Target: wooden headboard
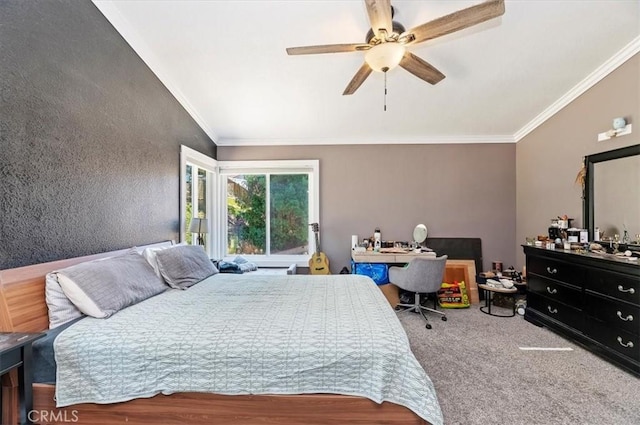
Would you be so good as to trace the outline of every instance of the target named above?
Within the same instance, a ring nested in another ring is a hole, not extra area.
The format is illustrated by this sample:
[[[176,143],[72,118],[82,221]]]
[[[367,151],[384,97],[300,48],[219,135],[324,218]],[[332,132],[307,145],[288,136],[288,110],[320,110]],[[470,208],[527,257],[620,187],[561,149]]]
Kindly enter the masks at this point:
[[[126,253],[130,248],[120,250],[32,265],[12,269],[0,270],[0,332],[39,332],[47,330],[49,324],[48,311],[45,299],[45,277],[47,273],[84,262]],[[165,241],[135,248],[139,249],[155,246],[170,246],[173,241]]]

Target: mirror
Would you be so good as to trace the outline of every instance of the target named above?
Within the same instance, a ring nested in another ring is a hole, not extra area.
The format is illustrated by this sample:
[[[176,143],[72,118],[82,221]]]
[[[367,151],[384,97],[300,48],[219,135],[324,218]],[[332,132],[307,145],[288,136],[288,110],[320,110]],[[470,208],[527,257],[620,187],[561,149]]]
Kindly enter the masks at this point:
[[[621,242],[626,228],[630,242],[637,242],[636,235],[640,234],[640,144],[592,155],[585,156],[586,175],[584,193],[583,221],[589,232],[589,239],[594,241],[594,230],[597,226],[601,232],[605,232],[604,237],[608,238],[618,234]]]
[[[419,224],[414,228],[413,235],[414,240],[418,246],[419,245],[422,244],[426,239],[428,234],[427,227],[423,224]]]

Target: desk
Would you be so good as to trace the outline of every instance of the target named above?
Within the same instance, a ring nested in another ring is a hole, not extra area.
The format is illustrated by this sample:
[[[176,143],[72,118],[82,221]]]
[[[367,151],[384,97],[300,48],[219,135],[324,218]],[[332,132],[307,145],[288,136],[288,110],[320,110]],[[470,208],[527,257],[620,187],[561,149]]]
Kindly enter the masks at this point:
[[[470,303],[475,304],[480,303],[476,277],[476,269],[474,260],[452,260],[448,259],[446,265],[444,279],[445,282],[463,281],[465,282]],[[408,252],[410,253],[380,253],[367,251],[363,253],[358,253],[353,250],[351,254],[352,262],[352,273],[357,274],[357,270],[358,264],[374,264],[395,265],[403,265],[408,263],[414,258],[433,258],[436,254],[432,252],[420,253]],[[380,285],[388,284],[388,273],[385,280],[376,283]]]
[[[19,409],[20,413],[19,424],[31,424],[29,413],[32,409],[33,404],[32,397],[32,343],[39,338],[44,336],[44,334],[38,333],[8,333],[2,332],[0,335],[0,376],[14,369],[18,368],[19,398],[20,404]],[[0,400],[0,407],[2,404],[2,400]]]
[[[377,285],[389,284],[388,273],[388,268],[390,265],[403,266],[415,258],[435,258],[436,254],[434,252],[416,253],[412,251],[399,253],[400,252],[376,252],[372,251],[360,252],[356,252],[352,250],[351,254],[352,262],[352,273],[364,275],[371,277]]]
[[[435,253],[431,252],[421,253],[407,252],[409,253],[387,252],[375,252],[371,251],[363,252],[356,252],[352,250],[351,255],[352,259],[351,263],[352,273],[371,277],[377,285],[384,285],[389,283],[388,274],[388,269],[389,265],[403,265],[408,263],[414,258],[422,257],[423,258],[435,258]]]
[[[432,258],[436,256],[436,254],[432,252],[416,253],[412,252],[404,253],[388,253],[368,252],[360,253],[352,251],[351,257],[354,263],[373,263],[396,264],[405,264],[409,262],[414,258]]]

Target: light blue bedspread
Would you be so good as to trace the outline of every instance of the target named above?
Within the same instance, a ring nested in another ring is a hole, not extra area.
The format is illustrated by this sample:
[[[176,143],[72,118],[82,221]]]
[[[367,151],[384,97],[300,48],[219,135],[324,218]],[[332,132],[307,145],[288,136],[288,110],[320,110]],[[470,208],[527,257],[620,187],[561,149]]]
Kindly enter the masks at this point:
[[[395,314],[380,291],[369,277],[354,275],[302,276],[264,276],[217,274],[186,290],[172,290],[125,309],[108,319],[86,318],[63,331],[55,341],[57,369],[56,401],[58,407],[81,403],[115,403],[137,398],[177,392],[206,392],[224,394],[277,394],[332,393],[367,397],[376,402],[389,401],[407,407],[432,424],[441,424],[443,419],[432,383],[411,352],[406,334]]]

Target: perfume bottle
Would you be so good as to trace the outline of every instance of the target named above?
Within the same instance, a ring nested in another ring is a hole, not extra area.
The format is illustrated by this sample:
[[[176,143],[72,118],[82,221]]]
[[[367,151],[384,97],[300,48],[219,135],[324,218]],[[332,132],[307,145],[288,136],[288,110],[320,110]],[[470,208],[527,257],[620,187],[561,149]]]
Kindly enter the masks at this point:
[[[376,228],[374,232],[374,251],[376,251],[376,252],[380,251],[381,245],[381,233],[379,228]]]
[[[629,244],[630,240],[630,238],[626,229],[624,229],[624,231],[622,239],[622,243],[625,244]]]

